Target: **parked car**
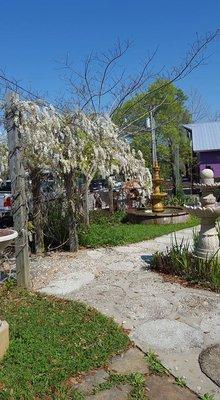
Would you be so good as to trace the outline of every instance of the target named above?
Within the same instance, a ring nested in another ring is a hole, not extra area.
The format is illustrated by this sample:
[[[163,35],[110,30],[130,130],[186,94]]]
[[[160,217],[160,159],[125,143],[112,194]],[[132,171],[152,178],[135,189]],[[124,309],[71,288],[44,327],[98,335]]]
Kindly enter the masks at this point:
[[[98,191],[104,189],[106,186],[106,181],[104,179],[100,179],[98,180],[93,180],[90,185],[90,187],[89,187],[91,192]]]
[[[113,189],[114,191],[118,191],[122,189],[124,182],[120,181],[115,181],[114,184]]]

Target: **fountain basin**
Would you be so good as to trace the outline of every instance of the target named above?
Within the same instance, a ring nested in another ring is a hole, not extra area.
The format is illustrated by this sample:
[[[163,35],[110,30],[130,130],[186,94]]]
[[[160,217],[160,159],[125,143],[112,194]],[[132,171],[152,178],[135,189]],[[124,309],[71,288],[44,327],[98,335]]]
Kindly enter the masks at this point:
[[[127,215],[128,221],[132,223],[149,224],[175,224],[185,222],[188,220],[189,216],[188,212],[181,207],[171,206],[167,207],[166,206],[164,211],[159,213],[152,212],[151,208],[147,209],[135,209],[127,210]]]
[[[14,230],[9,228],[5,228],[7,229],[0,229],[0,253],[10,244],[13,239],[15,239],[18,235],[17,231]]]

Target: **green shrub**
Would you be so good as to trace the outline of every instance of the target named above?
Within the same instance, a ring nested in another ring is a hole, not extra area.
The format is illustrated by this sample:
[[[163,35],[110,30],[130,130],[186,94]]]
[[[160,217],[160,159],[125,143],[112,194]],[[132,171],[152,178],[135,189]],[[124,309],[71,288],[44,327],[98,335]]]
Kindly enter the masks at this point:
[[[198,197],[197,195],[193,195],[177,194],[178,195],[174,195],[168,196],[165,200],[165,205],[168,206],[177,206],[190,205],[198,204]]]
[[[161,272],[165,274],[176,275],[190,282],[204,286],[216,291],[220,291],[220,264],[218,260],[214,255],[212,259],[203,260],[199,258],[194,257],[192,253],[189,248],[189,245],[183,242],[179,244],[175,241],[172,246],[171,249],[167,249],[166,253],[161,252],[157,252],[153,257],[152,262],[152,269]]]
[[[117,211],[112,214],[110,213],[108,209],[107,210],[103,209],[104,210],[99,210],[91,211],[90,214],[90,223],[93,224],[93,223],[98,225],[109,224],[109,225],[118,224],[124,222],[126,222],[126,212],[122,210]]]
[[[68,220],[67,207],[64,198],[60,198],[55,200],[47,202],[44,230],[45,240],[45,246],[48,250],[52,248],[60,247],[68,250]]]
[[[62,248],[67,251],[68,247],[68,219],[67,208],[66,204],[65,199],[57,199],[49,202],[46,208],[47,210],[45,217],[44,236],[45,234],[45,245],[46,249],[57,248],[57,247]],[[126,222],[126,213],[123,211],[118,211],[111,215],[108,210],[97,210],[90,212],[90,223],[94,228],[96,233],[99,237],[99,231],[101,231],[103,226],[115,226],[115,227],[123,222]],[[80,242],[81,245],[85,245],[84,237],[87,237],[89,230],[82,222],[78,221],[78,230]],[[116,240],[115,244],[117,244],[117,234],[116,236]]]

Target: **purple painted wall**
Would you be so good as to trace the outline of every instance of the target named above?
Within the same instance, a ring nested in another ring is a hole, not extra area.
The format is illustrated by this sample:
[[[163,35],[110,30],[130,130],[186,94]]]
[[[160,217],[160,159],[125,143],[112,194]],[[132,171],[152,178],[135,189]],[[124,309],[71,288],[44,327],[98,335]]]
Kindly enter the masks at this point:
[[[200,171],[210,165],[214,172],[214,176],[217,178],[220,178],[220,150],[217,151],[213,151],[201,152],[199,154],[199,158],[200,164],[199,162]]]

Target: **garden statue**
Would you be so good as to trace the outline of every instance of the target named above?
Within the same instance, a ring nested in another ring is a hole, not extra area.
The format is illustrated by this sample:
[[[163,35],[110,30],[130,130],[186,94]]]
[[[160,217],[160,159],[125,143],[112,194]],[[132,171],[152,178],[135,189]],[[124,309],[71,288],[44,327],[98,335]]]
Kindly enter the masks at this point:
[[[216,225],[217,218],[220,216],[220,203],[217,202],[216,197],[212,194],[213,190],[220,187],[220,183],[214,183],[214,172],[210,169],[205,169],[201,171],[201,183],[195,184],[194,186],[201,189],[202,195],[201,204],[196,206],[184,206],[185,209],[191,214],[201,218],[201,229],[200,229],[198,242],[194,251],[194,255],[202,259],[210,259],[214,257],[220,257],[219,250],[219,237]]]
[[[0,319],[0,359],[3,357],[9,345],[9,327],[7,322],[5,321],[1,321]],[[11,229],[0,229],[0,258],[2,255],[2,253],[5,248],[10,244],[10,242],[18,236],[17,232]]]

